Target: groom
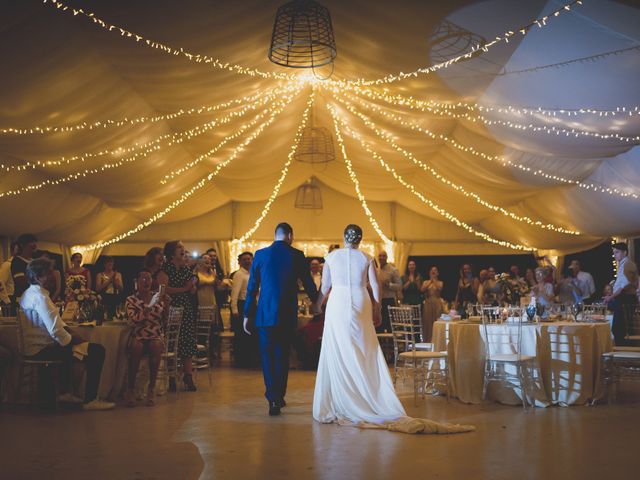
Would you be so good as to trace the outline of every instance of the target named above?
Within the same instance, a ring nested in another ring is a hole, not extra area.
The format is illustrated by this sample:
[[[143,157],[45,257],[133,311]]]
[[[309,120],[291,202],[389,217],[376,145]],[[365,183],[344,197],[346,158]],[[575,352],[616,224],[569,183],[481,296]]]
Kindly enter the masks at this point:
[[[255,326],[258,332],[262,367],[266,391],[265,395],[269,403],[269,415],[279,415],[281,408],[285,406],[284,398],[286,391],[288,377],[290,348],[297,324],[297,280],[301,280],[312,302],[316,300],[318,293],[305,261],[303,252],[292,247],[293,235],[292,227],[286,223],[279,223],[275,231],[275,240],[271,246],[257,251],[252,265],[247,290],[245,305],[244,330],[250,335],[248,315],[255,311]],[[259,298],[256,311],[256,297],[259,290]]]

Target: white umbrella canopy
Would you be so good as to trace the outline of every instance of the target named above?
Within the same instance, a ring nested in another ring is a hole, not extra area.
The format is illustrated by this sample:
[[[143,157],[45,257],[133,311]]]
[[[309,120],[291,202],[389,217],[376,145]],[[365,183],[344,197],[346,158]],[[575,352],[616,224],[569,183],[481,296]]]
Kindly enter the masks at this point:
[[[640,50],[640,10],[622,2],[594,0],[550,18],[548,24],[493,47],[471,59],[437,71],[393,82],[366,86],[358,94],[350,83],[335,93],[328,82],[317,82],[312,122],[331,131],[337,159],[321,168],[293,160],[267,217],[252,238],[268,239],[276,222],[289,219],[300,239],[338,239],[344,222],[368,223],[347,170],[328,107],[338,113],[341,136],[361,189],[385,235],[400,242],[411,242],[418,253],[509,253],[515,250],[487,242],[473,231],[514,245],[568,252],[589,248],[610,236],[634,236],[640,232],[640,195],[639,114],[565,114],[557,109],[611,109],[640,106]],[[173,238],[192,240],[238,238],[252,227],[281,177],[312,88],[297,82],[235,73],[167,53],[100,27],[89,19],[35,0],[0,3],[0,61],[6,68],[0,80],[0,128],[89,124],[97,121],[165,116],[154,121],[46,134],[0,134],[0,232],[7,237],[31,230],[44,240],[73,246],[113,239],[166,209],[186,192],[192,192],[180,205],[110,248],[121,253]],[[332,80],[374,79],[431,65],[429,40],[436,25],[448,20],[489,40],[563,7],[560,1],[509,2],[505,0],[434,2],[404,0],[392,3],[357,0],[346,2],[322,1],[331,12],[338,52]],[[265,72],[293,73],[268,61],[267,51],[278,1],[218,2],[190,0],[183,2],[92,1],[90,8],[98,18],[154,41]],[[424,101],[522,107],[516,111],[470,111],[472,118],[460,117],[464,109],[446,112],[388,102],[397,95]],[[325,206],[322,214],[292,208],[296,189],[313,175],[319,180]],[[289,102],[242,151],[235,150],[269,118],[271,101]],[[413,186],[413,193],[381,166],[380,159]],[[292,99],[282,90],[266,99],[265,92],[298,85]],[[547,114],[522,112],[524,106],[548,109]],[[170,114],[209,106],[200,113]],[[90,9],[82,2],[68,2],[71,7]],[[588,61],[572,61],[620,50]],[[374,240],[377,232],[366,225],[366,233]],[[213,179],[206,177],[223,165]],[[377,133],[388,134],[391,144]]]

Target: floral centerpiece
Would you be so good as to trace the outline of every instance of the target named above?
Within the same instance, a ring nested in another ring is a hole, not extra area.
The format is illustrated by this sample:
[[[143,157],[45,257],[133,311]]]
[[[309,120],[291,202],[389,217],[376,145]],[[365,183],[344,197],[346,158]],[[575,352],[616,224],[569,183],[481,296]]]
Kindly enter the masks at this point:
[[[502,301],[509,305],[519,305],[521,297],[529,292],[529,289],[526,283],[521,279],[515,277],[508,273],[503,273],[499,275],[496,275],[495,279],[500,289],[502,296]]]
[[[65,286],[65,302],[76,302],[78,305],[78,312],[80,317],[85,320],[90,320],[94,318],[99,309],[101,296],[94,291],[90,290],[86,287],[86,278],[82,275],[71,275],[66,279]]]

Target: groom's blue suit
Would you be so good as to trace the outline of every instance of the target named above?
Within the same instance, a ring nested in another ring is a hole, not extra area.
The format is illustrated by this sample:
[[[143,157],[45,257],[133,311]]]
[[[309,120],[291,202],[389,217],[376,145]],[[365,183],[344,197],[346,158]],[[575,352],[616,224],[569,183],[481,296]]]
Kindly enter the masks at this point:
[[[314,303],[318,293],[305,260],[303,252],[292,247],[284,241],[275,241],[271,246],[257,251],[254,258],[248,284],[244,311],[251,315],[255,311],[255,326],[258,330],[261,358],[266,391],[265,396],[269,402],[278,402],[284,399],[287,385],[290,347],[297,324],[297,306],[298,278],[302,281],[305,290]],[[259,290],[259,299],[256,306],[256,297]]]

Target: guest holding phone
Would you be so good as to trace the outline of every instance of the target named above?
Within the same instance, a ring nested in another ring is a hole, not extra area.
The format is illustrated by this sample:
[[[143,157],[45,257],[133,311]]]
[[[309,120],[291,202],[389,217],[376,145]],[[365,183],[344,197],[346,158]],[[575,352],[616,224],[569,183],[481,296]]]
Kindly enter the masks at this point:
[[[184,308],[178,344],[178,354],[182,361],[183,379],[184,386],[186,391],[196,391],[197,389],[193,381],[192,370],[192,356],[197,353],[196,332],[195,328],[197,304],[196,294],[197,290],[197,279],[186,263],[183,244],[179,241],[166,242],[164,249],[164,254],[167,261],[163,266],[162,270],[158,272],[157,279],[159,285],[166,285],[166,292],[171,298],[171,305]],[[176,391],[175,379],[170,379],[169,390]]]

